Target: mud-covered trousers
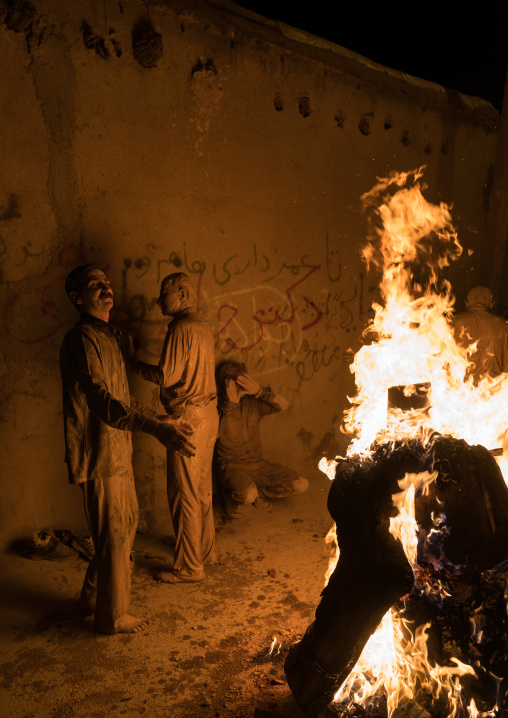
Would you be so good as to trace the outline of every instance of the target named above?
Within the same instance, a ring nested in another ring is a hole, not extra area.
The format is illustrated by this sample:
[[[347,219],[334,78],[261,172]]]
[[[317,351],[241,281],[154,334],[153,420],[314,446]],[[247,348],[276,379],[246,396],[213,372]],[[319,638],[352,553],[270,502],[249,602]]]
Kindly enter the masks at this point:
[[[81,483],[83,493],[85,511],[95,550],[95,554],[87,569],[80,599],[80,604],[93,606],[93,601],[96,596],[94,624],[97,631],[109,634],[114,633],[118,620],[128,612],[130,600],[130,558],[139,515],[139,511],[133,474],[129,473]]]
[[[222,486],[226,497],[236,504],[249,504],[254,502],[258,495],[266,499],[279,498],[293,494],[302,493],[308,489],[308,479],[300,476],[297,472],[285,466],[261,459],[256,459],[248,462],[231,463],[227,464],[223,462],[221,466],[221,476]]]
[[[190,440],[196,447],[195,457],[186,457],[168,449],[167,456],[167,489],[169,506],[176,538],[175,552],[173,570],[186,577],[191,576],[196,577],[204,573],[204,565],[215,562],[215,532],[212,502],[212,460],[215,441],[217,436],[219,419],[215,402],[211,402],[205,407],[184,407],[182,418],[190,423],[194,430]]]

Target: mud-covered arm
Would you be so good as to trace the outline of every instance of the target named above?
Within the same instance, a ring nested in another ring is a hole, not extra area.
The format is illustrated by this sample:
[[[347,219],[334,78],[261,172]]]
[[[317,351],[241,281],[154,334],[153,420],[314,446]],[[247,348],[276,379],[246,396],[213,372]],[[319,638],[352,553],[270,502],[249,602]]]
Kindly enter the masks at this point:
[[[164,378],[163,372],[158,365],[155,365],[139,360],[136,354],[136,341],[139,349],[139,342],[130,335],[127,334],[122,336],[121,348],[123,356],[130,369],[134,372],[141,376],[146,380],[160,386],[163,384]]]
[[[257,381],[245,373],[237,375],[234,383],[240,395],[245,395],[250,396],[255,399],[258,406],[258,410],[261,416],[266,414],[278,412],[287,409],[289,403],[281,396],[277,394],[268,386],[264,387],[259,385]]]
[[[273,389],[269,386],[263,387],[261,386],[258,392],[253,396],[257,399],[264,405],[263,409],[263,413],[274,413],[286,410],[289,405],[288,401],[280,395],[273,391]]]
[[[162,386],[164,382],[164,374],[160,367],[140,360],[136,357],[129,360],[129,365],[132,370],[146,380],[160,386]]]
[[[94,337],[82,331],[79,344],[75,348],[75,357],[78,373],[78,383],[91,413],[108,425],[117,429],[129,431],[141,431],[146,424],[153,422],[156,415],[146,407],[142,409],[134,399],[129,399],[129,404],[112,394],[110,387],[113,371],[124,372],[124,366],[120,359],[117,366],[109,366],[104,363],[103,353],[99,344]]]
[[[159,369],[162,375],[162,379],[161,384],[165,387],[171,387],[178,383],[182,378],[189,359],[190,347],[192,338],[187,327],[181,323],[172,322],[168,328],[163,347],[159,364]]]

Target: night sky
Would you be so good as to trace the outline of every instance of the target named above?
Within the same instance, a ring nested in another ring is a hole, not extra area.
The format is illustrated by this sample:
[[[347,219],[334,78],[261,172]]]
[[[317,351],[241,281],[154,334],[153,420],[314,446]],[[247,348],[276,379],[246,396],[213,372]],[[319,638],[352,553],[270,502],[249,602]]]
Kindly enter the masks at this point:
[[[391,2],[372,3],[359,0],[351,0],[347,3],[335,0],[234,0],[240,5],[269,18],[281,21],[333,42],[388,67],[437,83],[450,89],[489,100],[500,112],[508,64],[508,29],[506,0],[486,0],[474,4],[445,1],[440,2],[408,1],[402,8]]]

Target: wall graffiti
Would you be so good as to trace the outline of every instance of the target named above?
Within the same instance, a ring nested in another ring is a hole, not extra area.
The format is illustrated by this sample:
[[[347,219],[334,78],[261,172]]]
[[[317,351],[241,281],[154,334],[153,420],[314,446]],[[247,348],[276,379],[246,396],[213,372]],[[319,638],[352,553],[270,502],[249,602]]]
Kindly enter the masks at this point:
[[[123,258],[121,285],[117,287],[111,320],[122,329],[137,336],[148,359],[158,360],[168,320],[161,316],[155,301],[160,283],[164,276],[175,271],[184,271],[193,277],[200,307],[205,311],[214,331],[217,358],[239,358],[260,376],[283,370],[294,390],[348,355],[349,333],[355,335],[361,330],[364,298],[363,275],[352,277],[345,268],[339,248],[333,247],[327,234],[320,247],[316,246],[316,257],[306,253],[293,263],[260,251],[254,242],[245,252],[213,260],[192,254],[184,241],[182,251],[172,251],[163,257],[134,256]],[[9,337],[19,343],[34,344],[46,341],[56,334],[68,319],[68,311],[61,311],[57,298],[69,269],[85,260],[82,249],[74,245],[66,245],[59,250],[53,275],[40,291],[35,316],[35,330],[21,323],[25,298],[20,295],[11,296],[3,310],[4,327]],[[140,280],[151,283],[153,279],[153,293],[147,297],[139,284]]]
[[[45,283],[39,293],[35,304],[31,295],[15,294],[8,298],[3,310],[3,323],[6,334],[13,340],[21,344],[34,345],[48,340],[58,332],[64,323],[64,318],[59,310],[57,293],[60,294],[61,288],[70,269],[85,261],[82,249],[76,245],[68,244],[59,249],[56,259],[55,275]]]
[[[237,317],[241,310],[236,303],[221,303],[216,312],[219,328],[215,333],[215,337],[221,337],[231,348],[240,351],[246,351],[255,347],[262,341],[269,327],[281,324],[286,325],[295,323],[297,311],[295,297],[296,289],[306,281],[310,275],[320,269],[319,265],[312,269],[296,282],[279,293],[275,290],[266,291],[273,288],[263,287],[245,290],[239,290],[238,294],[251,293],[255,308],[248,320],[253,325],[245,332],[245,321]],[[303,300],[307,306],[313,310],[313,317],[300,327],[301,332],[310,329],[322,319],[322,312],[313,300],[304,295]],[[237,332],[234,337],[230,326],[233,322]],[[215,297],[211,304],[217,303],[222,297]],[[238,330],[244,339],[238,339]]]

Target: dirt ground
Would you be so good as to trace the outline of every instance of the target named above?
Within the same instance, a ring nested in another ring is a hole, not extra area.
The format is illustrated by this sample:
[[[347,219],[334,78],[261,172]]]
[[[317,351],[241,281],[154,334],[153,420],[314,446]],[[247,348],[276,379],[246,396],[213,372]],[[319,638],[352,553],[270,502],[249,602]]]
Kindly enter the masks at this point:
[[[74,606],[87,565],[80,557],[56,561],[33,561],[12,552],[2,557],[0,604],[1,631],[0,646],[0,714],[5,718],[101,718],[105,716],[145,716],[149,718],[265,718],[302,718],[286,682],[282,665],[289,645],[303,635],[319,602],[330,550],[324,539],[333,522],[325,508],[330,482],[314,465],[304,467],[311,483],[307,494],[274,501],[270,513],[247,507],[244,518],[225,523],[216,511],[218,565],[209,568],[203,584],[172,586],[155,581],[156,570],[171,565],[171,549],[160,535],[136,535],[131,611],[134,615],[151,617],[147,632],[136,635],[105,636],[94,633],[91,620],[75,617]]]

